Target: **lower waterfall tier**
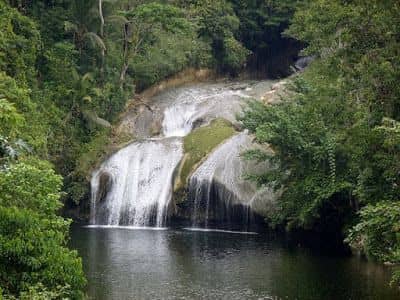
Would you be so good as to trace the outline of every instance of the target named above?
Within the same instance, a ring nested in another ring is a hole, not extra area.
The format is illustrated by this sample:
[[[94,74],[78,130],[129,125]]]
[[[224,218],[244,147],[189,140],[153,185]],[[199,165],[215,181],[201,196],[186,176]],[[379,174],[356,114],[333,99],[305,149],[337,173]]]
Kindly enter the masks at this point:
[[[92,191],[92,211],[91,224],[112,225],[149,226],[164,226],[168,207],[171,198],[172,190],[173,173],[182,156],[182,146],[179,139],[150,140],[138,143],[134,143],[111,156],[94,174],[91,181]]]

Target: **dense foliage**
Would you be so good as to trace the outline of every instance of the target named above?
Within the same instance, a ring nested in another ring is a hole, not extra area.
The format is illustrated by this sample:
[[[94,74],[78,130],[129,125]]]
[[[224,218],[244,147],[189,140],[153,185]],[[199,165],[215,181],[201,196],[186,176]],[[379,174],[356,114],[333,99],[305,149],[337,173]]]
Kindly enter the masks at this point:
[[[271,224],[317,231],[335,235],[339,232],[346,241],[373,259],[392,264],[400,263],[400,86],[400,5],[398,1],[286,0],[170,0],[164,1],[130,0],[48,0],[44,1],[0,0],[0,294],[7,298],[34,299],[82,298],[85,281],[80,260],[75,252],[67,248],[69,221],[57,216],[64,203],[69,207],[76,205],[87,195],[87,175],[111,135],[111,126],[134,93],[188,67],[206,67],[235,76],[247,66],[268,76],[279,77],[287,75],[300,47],[306,45],[304,54],[315,57],[315,61],[308,70],[293,80],[289,87],[290,91],[280,104],[273,107],[255,103],[250,106],[243,119],[244,125],[256,134],[257,141],[271,145],[275,153],[272,157],[258,151],[248,153],[249,158],[273,161],[275,168],[262,176],[251,176],[260,184],[272,184],[283,191],[277,210],[269,218]],[[400,273],[396,272],[394,281],[400,282]]]
[[[273,48],[279,52],[295,39],[280,36],[298,3],[287,1],[242,1],[226,0],[208,1],[92,0],[0,0],[0,297],[27,299],[79,299],[83,297],[84,281],[81,262],[76,253],[67,249],[69,221],[59,217],[60,210],[77,206],[88,195],[87,176],[104,151],[112,133],[111,127],[133,94],[188,67],[209,68],[235,76],[252,60],[265,64],[274,58]],[[287,73],[289,65],[297,55],[294,45],[284,56],[289,63],[284,66],[285,72],[267,68],[267,76],[280,76]]]
[[[272,184],[278,187],[284,187],[282,196],[278,204],[277,214],[270,216],[270,221],[277,225],[285,225],[289,229],[299,228],[330,233],[341,232],[348,235],[347,242],[377,260],[394,264],[400,263],[399,196],[400,192],[400,91],[398,83],[400,79],[400,5],[398,1],[360,1],[320,0],[306,2],[295,14],[287,34],[306,43],[304,54],[313,55],[316,59],[310,68],[303,74],[294,78],[288,87],[290,96],[284,97],[279,105],[271,107],[253,103],[246,112],[243,121],[246,127],[253,131],[260,143],[269,143],[276,153],[272,158],[261,152],[250,152],[248,156],[259,159],[271,159],[276,166],[274,170],[254,179],[261,184]]]
[[[85,283],[81,262],[75,251],[69,250],[66,246],[69,229],[69,222],[56,215],[56,210],[61,207],[60,196],[60,191],[62,184],[62,178],[55,173],[47,163],[31,160],[17,163],[2,171],[0,182],[0,285],[6,298],[12,296],[17,296],[23,298],[24,293],[35,293],[52,292],[45,299],[55,299],[68,297],[72,299],[79,299],[83,298],[82,290]],[[35,291],[30,290],[35,287]]]
[[[76,252],[67,249],[69,222],[58,216],[56,211],[63,205],[60,201],[62,182],[62,178],[56,174],[50,164],[34,157],[46,158],[52,149],[48,144],[52,121],[58,122],[60,110],[49,98],[41,97],[47,90],[39,90],[36,65],[41,46],[40,33],[35,22],[1,0],[0,5],[0,21],[1,25],[0,40],[0,295],[6,298],[36,299],[57,299],[62,298],[82,299],[85,282],[81,262]]]

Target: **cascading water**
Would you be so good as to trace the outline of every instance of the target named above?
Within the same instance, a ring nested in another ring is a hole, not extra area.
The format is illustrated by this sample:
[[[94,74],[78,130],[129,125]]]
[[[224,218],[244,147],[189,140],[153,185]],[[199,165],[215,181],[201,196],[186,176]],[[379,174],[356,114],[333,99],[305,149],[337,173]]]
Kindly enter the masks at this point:
[[[216,118],[224,118],[233,122],[236,118],[236,113],[240,112],[244,103],[242,99],[250,97],[231,85],[221,84],[199,84],[199,85],[169,90],[153,98],[153,103],[157,103],[157,111],[163,111],[161,136],[155,139],[149,138],[133,143],[117,152],[105,161],[93,174],[91,182],[92,197],[91,206],[91,224],[98,225],[155,226],[164,227],[172,194],[172,189],[175,172],[183,156],[182,140],[197,124],[204,124]],[[215,175],[227,172],[222,178],[221,184],[229,187],[229,194],[231,198],[243,199],[247,183],[239,183],[236,189],[236,183],[244,180],[238,180],[237,176],[241,173],[240,164],[235,160],[239,155],[242,141],[248,138],[246,134],[239,134],[220,148],[196,171],[191,180],[191,195],[195,185],[198,190],[197,181],[211,190],[212,186],[203,182],[217,182]],[[194,198],[210,197],[210,190],[205,193],[198,191]],[[144,123],[153,121],[147,115],[142,125],[149,129],[152,124]],[[217,162],[222,159],[226,162],[222,165]],[[219,197],[225,197],[219,188]],[[128,117],[125,123],[129,126],[130,118]],[[149,130],[143,130],[144,134]]]
[[[247,94],[224,87],[216,86],[212,87],[206,86],[192,87],[181,92],[176,95],[176,102],[166,108],[164,112],[163,127],[163,132],[164,136],[184,136],[191,132],[194,126],[195,122],[200,121],[206,123],[216,118],[224,118],[230,121],[234,122],[236,118],[236,114],[241,108],[244,98],[250,98]],[[171,93],[170,98],[175,95]]]
[[[93,175],[91,184],[93,193],[92,210],[92,224],[144,226],[154,226],[162,227],[165,223],[166,211],[171,197],[173,173],[182,156],[181,140],[171,139],[149,140],[138,143],[134,143],[111,156]],[[99,189],[100,177],[107,173],[111,181],[109,189],[104,199],[99,199]]]
[[[195,104],[191,103],[179,103],[172,106],[166,109],[164,113],[163,128],[163,132],[165,136],[177,136],[182,137],[188,134],[192,129],[195,118],[197,112]]]

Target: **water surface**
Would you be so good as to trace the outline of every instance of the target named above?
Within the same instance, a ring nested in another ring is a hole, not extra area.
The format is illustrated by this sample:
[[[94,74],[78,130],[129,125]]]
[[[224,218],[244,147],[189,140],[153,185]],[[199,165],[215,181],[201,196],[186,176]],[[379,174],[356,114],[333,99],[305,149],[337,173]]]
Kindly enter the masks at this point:
[[[346,299],[400,299],[400,293],[388,287],[390,275],[387,269],[381,266],[366,262],[358,258],[336,257],[311,253],[305,249],[290,246],[285,242],[264,233],[237,234],[233,232],[174,229],[162,230],[142,230],[126,227],[102,228],[72,227],[72,246],[77,249],[83,258],[84,267],[88,280],[88,293],[91,299],[218,299]]]

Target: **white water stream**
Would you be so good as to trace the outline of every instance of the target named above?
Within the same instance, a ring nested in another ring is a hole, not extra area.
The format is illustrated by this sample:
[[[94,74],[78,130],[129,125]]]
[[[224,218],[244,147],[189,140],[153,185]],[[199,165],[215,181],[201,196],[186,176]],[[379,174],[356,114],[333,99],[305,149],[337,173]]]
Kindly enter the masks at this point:
[[[134,143],[111,156],[92,177],[92,189],[93,193],[92,198],[95,199],[99,188],[99,177],[103,173],[107,173],[111,176],[112,180],[111,188],[108,192],[106,198],[100,203],[97,201],[92,201],[92,211],[95,212],[92,217],[92,224],[146,226],[155,225],[158,227],[165,225],[166,210],[172,194],[172,187],[173,173],[182,156],[182,150],[181,141],[176,139],[165,139],[161,140],[149,140],[138,143]]]

